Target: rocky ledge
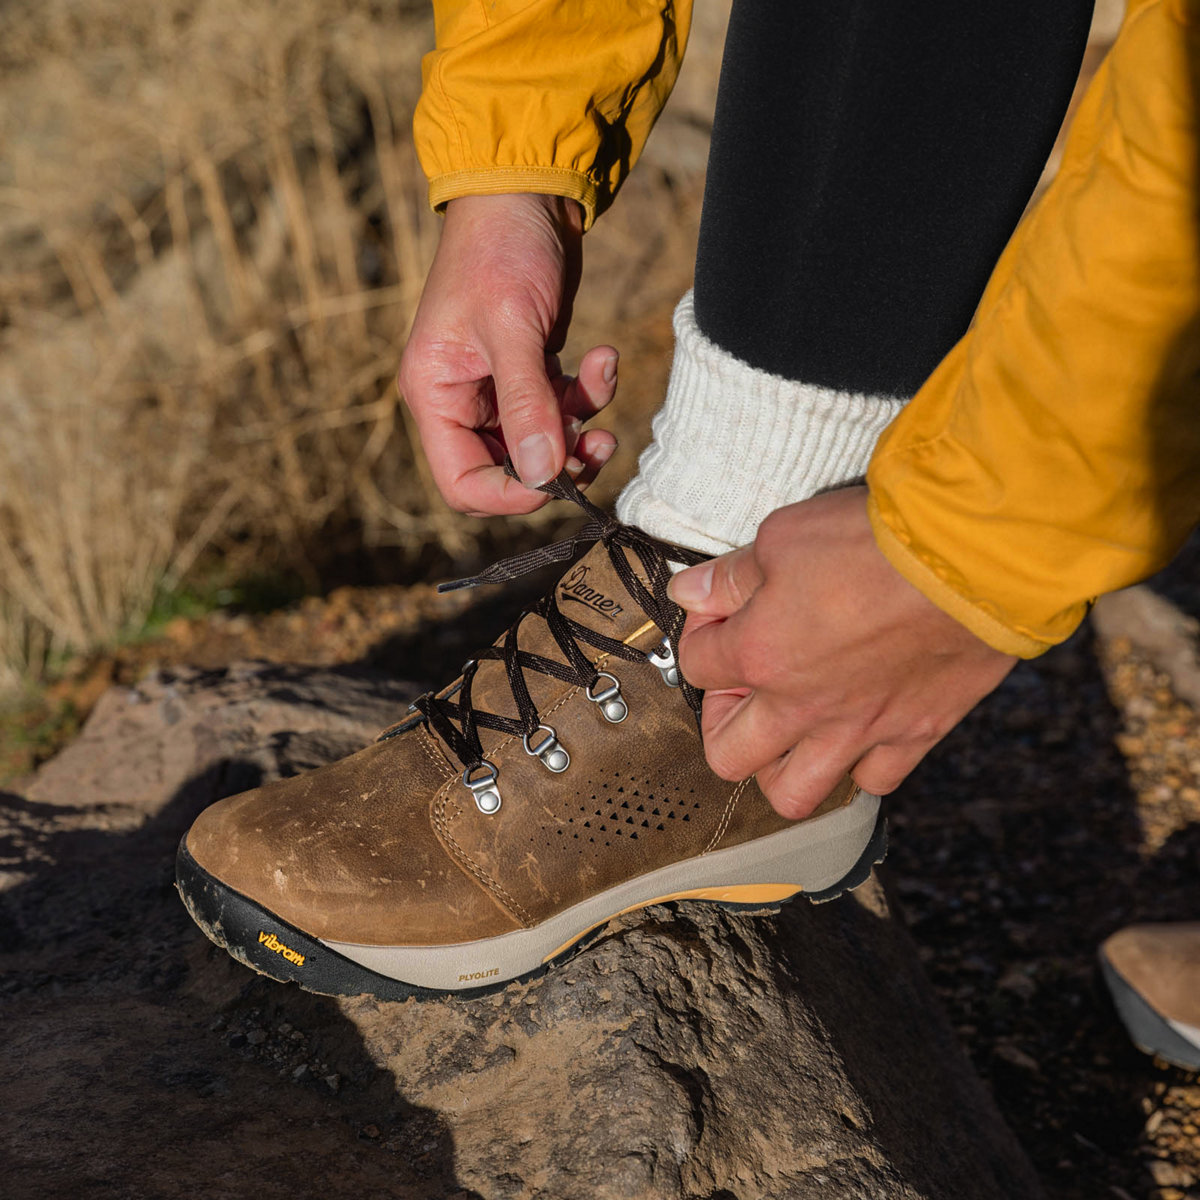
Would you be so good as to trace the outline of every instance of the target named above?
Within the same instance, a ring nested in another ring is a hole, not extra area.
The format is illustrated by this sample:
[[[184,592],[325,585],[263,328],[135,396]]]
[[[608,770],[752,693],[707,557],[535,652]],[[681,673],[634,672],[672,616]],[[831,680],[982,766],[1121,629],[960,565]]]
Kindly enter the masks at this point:
[[[188,919],[172,887],[174,846],[197,812],[220,796],[344,755],[394,720],[417,689],[360,671],[244,665],[221,671],[161,673],[138,687],[107,692],[79,739],[24,787],[0,795],[0,1015],[6,1052],[0,1059],[6,1197],[330,1197],[732,1200],[1034,1199],[1040,1192],[1032,1171],[964,1057],[878,881],[823,907],[794,902],[777,917],[730,916],[706,906],[654,908],[627,918],[559,972],[484,1000],[391,1003],[313,996],[250,974],[208,943]]]

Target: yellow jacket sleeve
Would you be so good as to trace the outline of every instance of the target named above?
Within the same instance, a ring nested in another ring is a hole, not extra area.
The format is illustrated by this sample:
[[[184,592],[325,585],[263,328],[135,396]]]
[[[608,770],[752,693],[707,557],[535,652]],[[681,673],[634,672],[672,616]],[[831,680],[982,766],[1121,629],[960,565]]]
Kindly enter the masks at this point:
[[[691,0],[626,0],[598,3],[585,0],[435,0],[436,48],[423,58],[423,90],[414,118],[417,153],[428,178],[430,203],[436,208],[457,196],[524,191],[559,195],[577,200],[585,210],[585,229],[608,206],[639,155],[677,76],[690,25]]]
[[[1070,636],[1095,597],[1145,578],[1169,560],[1200,516],[1200,243],[1198,235],[1196,80],[1200,75],[1200,38],[1195,0],[1133,0],[1117,43],[1093,81],[1072,126],[1060,174],[1016,232],[992,276],[969,331],[881,438],[868,471],[871,517],[878,544],[899,571],[938,605],[998,649],[1030,658]]]

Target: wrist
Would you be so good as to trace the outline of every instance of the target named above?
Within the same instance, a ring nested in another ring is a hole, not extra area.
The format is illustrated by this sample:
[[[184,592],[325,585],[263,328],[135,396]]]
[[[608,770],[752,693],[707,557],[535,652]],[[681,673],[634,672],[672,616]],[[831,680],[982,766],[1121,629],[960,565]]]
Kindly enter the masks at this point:
[[[515,192],[483,195],[465,195],[449,200],[443,209],[448,223],[486,221],[498,218],[507,219],[523,214],[548,221],[556,227],[575,236],[581,236],[584,228],[585,211],[579,202],[569,197],[547,193],[525,192]]]

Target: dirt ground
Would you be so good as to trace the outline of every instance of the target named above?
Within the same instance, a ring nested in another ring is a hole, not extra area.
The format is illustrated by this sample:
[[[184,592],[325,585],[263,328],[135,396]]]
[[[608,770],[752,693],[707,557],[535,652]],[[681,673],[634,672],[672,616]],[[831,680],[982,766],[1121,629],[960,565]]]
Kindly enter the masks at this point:
[[[1087,626],[1069,644],[1015,671],[1006,684],[963,723],[893,798],[894,847],[890,862],[928,970],[975,1064],[994,1089],[1000,1108],[1033,1158],[1052,1196],[1191,1200],[1200,1195],[1200,1084],[1195,1077],[1148,1060],[1128,1044],[1095,969],[1095,948],[1104,937],[1131,921],[1194,920],[1200,912],[1200,724],[1195,708],[1178,698],[1176,684],[1134,636],[1101,640]],[[1196,544],[1157,582],[1188,614],[1200,614]]]

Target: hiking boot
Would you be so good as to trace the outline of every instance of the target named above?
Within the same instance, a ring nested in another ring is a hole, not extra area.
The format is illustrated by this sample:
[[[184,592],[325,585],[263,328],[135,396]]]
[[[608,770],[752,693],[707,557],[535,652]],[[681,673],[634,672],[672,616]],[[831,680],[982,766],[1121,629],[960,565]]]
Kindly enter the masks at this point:
[[[778,817],[752,780],[728,784],[706,766],[698,726],[701,695],[681,677],[675,661],[685,614],[665,594],[673,564],[692,565],[707,556],[664,543],[608,517],[583,497],[564,474],[542,489],[581,506],[591,519],[574,539],[500,563],[455,587],[511,579],[548,562],[570,560],[581,543],[597,544],[447,689],[419,697],[407,718],[347,760],[216,803],[200,816],[179,847],[177,885],[193,917],[211,939],[263,974],[318,992],[400,998],[443,993],[484,994],[564,960],[617,914],[664,901],[708,901],[742,909],[770,909],[796,893],[827,900],[865,880],[886,849],[878,798],[859,791],[848,777],[801,823]]]
[[[1100,950],[1101,968],[1121,1019],[1134,1043],[1146,1053],[1156,1055],[1176,1066],[1192,1071],[1200,1071],[1200,923],[1175,923],[1136,925],[1120,930],[1105,941]]]

